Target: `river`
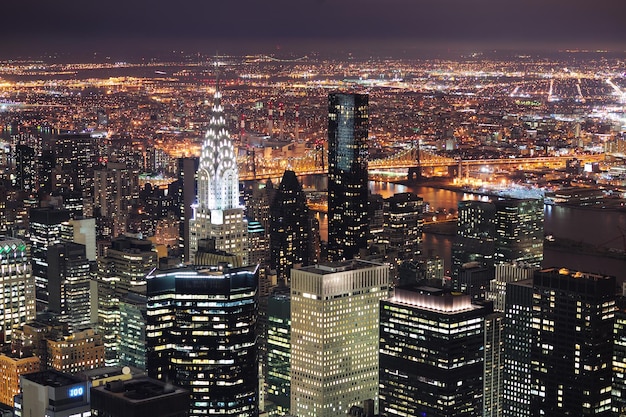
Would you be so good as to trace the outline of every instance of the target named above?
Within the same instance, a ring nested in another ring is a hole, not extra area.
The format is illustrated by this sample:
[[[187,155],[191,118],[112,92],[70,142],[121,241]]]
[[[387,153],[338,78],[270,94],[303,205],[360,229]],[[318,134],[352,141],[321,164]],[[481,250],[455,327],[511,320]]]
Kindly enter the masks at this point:
[[[546,205],[544,211],[545,217],[544,232],[555,236],[620,250],[626,250],[626,212],[621,212]],[[545,248],[543,267],[562,267],[587,272],[614,275],[620,280],[626,280],[626,260],[604,257],[595,255],[565,252]],[[370,191],[386,198],[396,193],[412,192],[423,198],[433,209],[443,208],[448,209],[457,207],[459,200],[486,198],[476,195],[424,186],[406,186],[397,184],[378,182],[370,182]],[[446,271],[451,267],[451,256],[452,236],[430,234],[424,233],[423,253],[428,256],[438,256],[444,259]],[[321,239],[327,240],[328,224],[326,214],[319,214]],[[304,180],[307,186],[324,186],[324,184],[308,182]]]

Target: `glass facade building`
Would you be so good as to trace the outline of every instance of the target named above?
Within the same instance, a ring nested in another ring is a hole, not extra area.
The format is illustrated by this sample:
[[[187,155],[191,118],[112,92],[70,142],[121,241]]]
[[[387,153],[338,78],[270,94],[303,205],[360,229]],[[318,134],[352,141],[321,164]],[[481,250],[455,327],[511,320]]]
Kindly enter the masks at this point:
[[[333,261],[349,260],[359,253],[360,249],[367,247],[368,231],[368,123],[368,95],[333,93],[329,95],[328,139],[328,243],[329,259]]]
[[[169,381],[191,392],[191,402],[189,416],[258,416],[259,379],[257,359],[258,267],[226,269],[212,267],[204,269],[186,268],[166,270],[156,270],[147,277],[147,364],[149,376],[164,381]]]
[[[379,379],[381,416],[426,416],[430,417],[475,416],[482,414],[483,398],[484,320],[490,309],[472,304],[470,296],[446,294],[441,290],[428,287],[398,288],[392,298],[381,302],[380,311],[380,358]]]

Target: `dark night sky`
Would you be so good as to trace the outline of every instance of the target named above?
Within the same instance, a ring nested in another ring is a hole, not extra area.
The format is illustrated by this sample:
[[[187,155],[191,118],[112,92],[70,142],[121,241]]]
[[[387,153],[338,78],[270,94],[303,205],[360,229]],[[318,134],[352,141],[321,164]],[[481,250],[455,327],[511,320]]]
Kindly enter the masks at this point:
[[[0,22],[0,58],[35,55],[45,52],[70,53],[100,52],[109,54],[142,53],[173,49],[211,53],[217,50],[225,52],[268,52],[280,48],[285,52],[297,53],[313,49],[341,49],[376,53],[388,53],[415,48],[513,48],[539,49],[582,48],[626,50],[626,1],[622,0],[302,0],[298,1],[276,0],[154,0],[149,2],[142,0],[4,0],[2,7],[2,18]]]

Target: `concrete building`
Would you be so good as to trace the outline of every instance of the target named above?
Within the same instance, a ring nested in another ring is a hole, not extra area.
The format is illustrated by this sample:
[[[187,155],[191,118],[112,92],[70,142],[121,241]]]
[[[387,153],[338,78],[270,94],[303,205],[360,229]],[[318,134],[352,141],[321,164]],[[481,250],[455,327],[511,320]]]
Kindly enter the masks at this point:
[[[21,393],[15,397],[15,417],[42,417],[90,417],[91,415],[89,383],[69,374],[50,370],[21,376]]]
[[[390,286],[388,266],[376,263],[358,260],[339,262],[292,269],[291,290],[291,413],[303,417],[334,417],[345,416],[351,406],[360,404],[367,399],[378,399],[378,333],[379,301],[387,298]]]

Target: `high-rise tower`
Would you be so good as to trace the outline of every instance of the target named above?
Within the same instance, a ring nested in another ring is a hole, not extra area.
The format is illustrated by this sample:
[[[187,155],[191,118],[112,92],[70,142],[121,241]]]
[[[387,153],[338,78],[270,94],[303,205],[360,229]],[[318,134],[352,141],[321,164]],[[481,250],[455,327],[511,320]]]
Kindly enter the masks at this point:
[[[368,229],[368,166],[367,162],[368,150],[368,95],[333,93],[329,95],[328,144],[329,155],[328,188],[329,225],[328,230],[328,243],[329,259],[336,261],[350,259],[359,253],[359,249],[367,247]]]
[[[388,266],[360,260],[352,260],[339,263],[329,263],[293,269],[291,275],[291,401],[290,412],[301,417],[344,417],[352,405],[360,405],[366,399],[378,400],[378,355],[379,301],[387,298],[390,284]]]
[[[533,310],[532,325],[536,338],[531,347],[531,374],[532,380],[530,406],[531,416],[611,416],[612,357],[613,351],[613,329],[615,302],[615,277],[583,272],[573,272],[566,269],[548,268],[535,272],[534,279]]]
[[[309,238],[310,234],[308,216],[309,211],[306,203],[306,199],[299,182],[294,171],[286,170],[284,174],[273,201],[270,207],[270,267],[276,270],[279,278],[288,281],[291,268],[296,265],[305,266],[309,264],[309,259],[312,254],[309,245]]]
[[[226,126],[219,88],[217,88],[214,97],[213,112],[202,148],[197,176],[198,186],[197,200],[193,208],[193,215],[190,221],[190,261],[194,257],[200,239],[215,238],[216,242],[216,249],[228,252],[242,257],[244,264],[247,264],[247,226],[244,216],[244,211],[239,202],[239,176],[235,151]]]
[[[232,269],[213,267],[156,270],[147,277],[147,322],[146,335],[148,372],[151,377],[170,382],[191,391],[191,403],[189,416],[229,416],[252,417],[258,415],[259,380],[257,358],[258,266]]]

